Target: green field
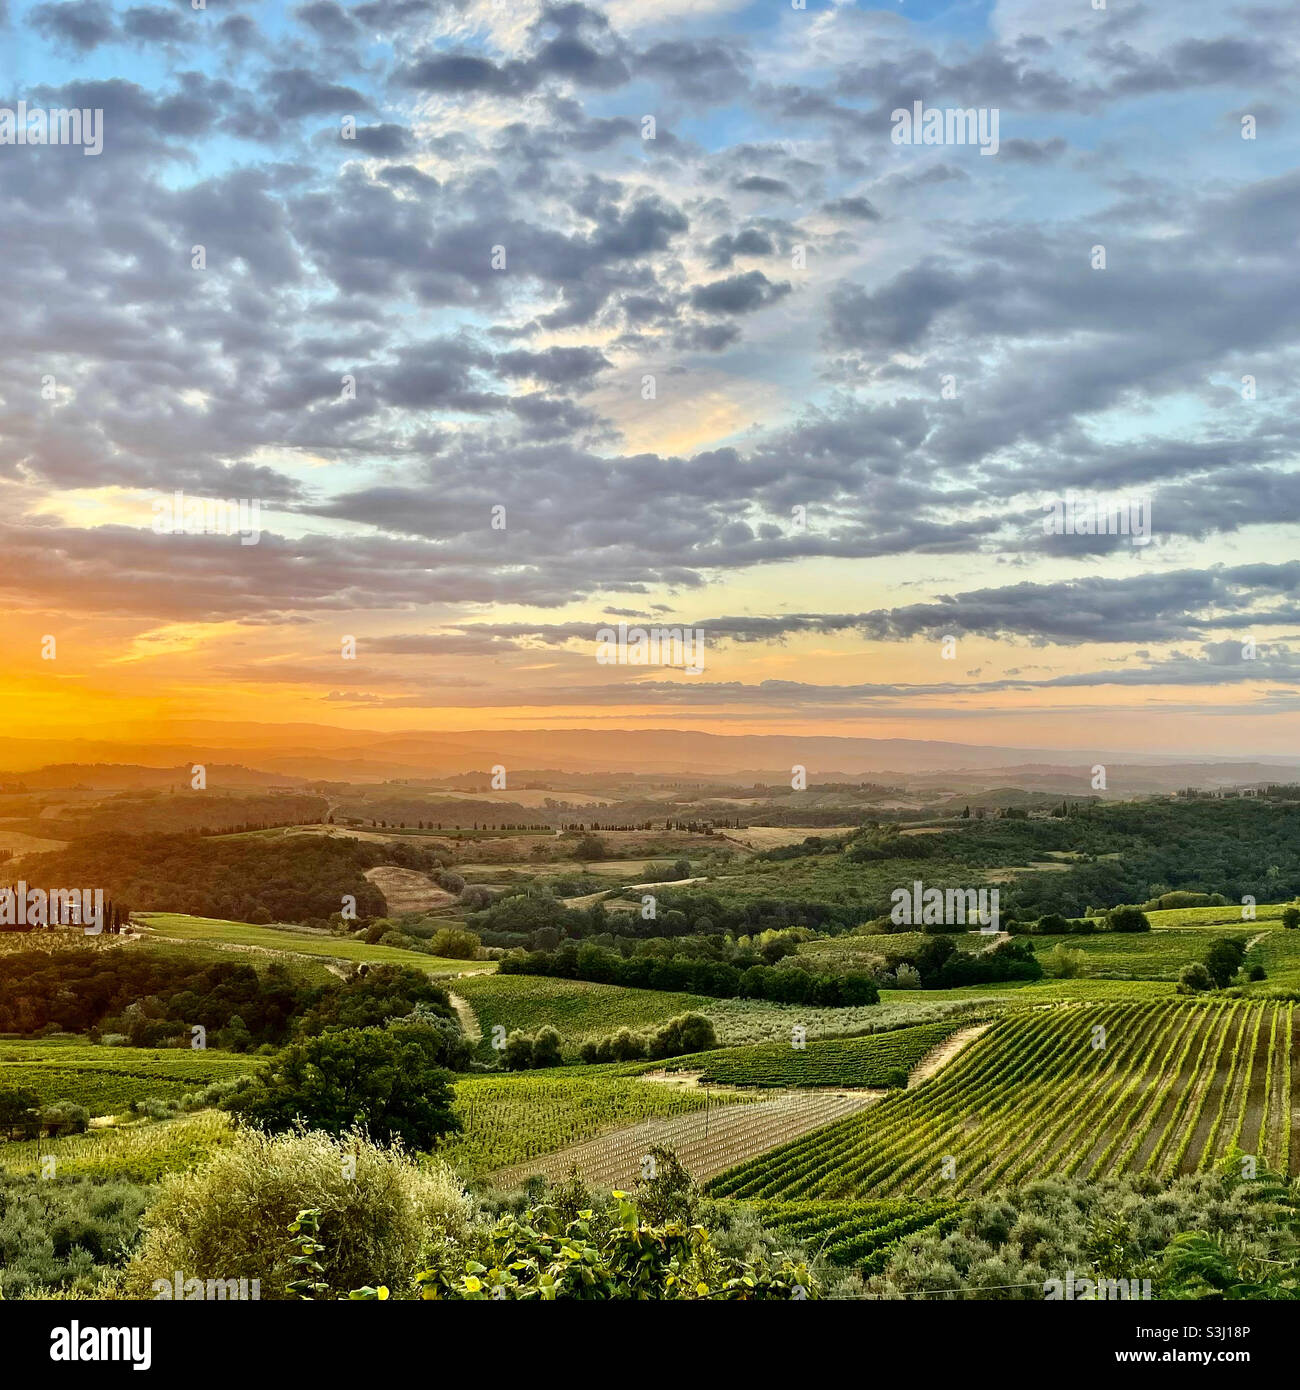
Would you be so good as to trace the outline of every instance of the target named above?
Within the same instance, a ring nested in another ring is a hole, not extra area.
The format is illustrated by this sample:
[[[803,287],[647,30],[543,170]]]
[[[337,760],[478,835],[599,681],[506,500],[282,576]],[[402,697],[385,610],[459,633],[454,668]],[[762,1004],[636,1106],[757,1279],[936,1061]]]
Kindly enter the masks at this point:
[[[702,1013],[713,1021],[720,1046],[789,1041],[800,1026],[808,1039],[856,1034],[934,1021],[966,1010],[989,995],[989,990],[953,991],[882,991],[881,1005],[824,1008],[741,999],[718,999],[684,993],[623,988],[618,986],[540,976],[496,975],[463,977],[454,983],[455,992],[467,999],[484,1032],[484,1055],[488,1055],[492,1027],[531,1032],[548,1023],[560,1032],[567,1055],[573,1056],[585,1039],[606,1037],[623,1027],[645,1032],[674,1016],[691,1011]]]
[[[400,965],[437,976],[458,974],[467,970],[492,972],[496,967],[494,962],[445,959],[388,946],[373,945],[351,938],[310,935],[302,931],[170,913],[135,913],[132,920],[146,928],[156,939],[167,938],[228,948],[271,952],[311,958],[333,959],[358,963]]]
[[[1028,937],[1036,956],[1047,970],[1047,956],[1058,944],[1071,951],[1079,951],[1085,958],[1086,975],[1122,979],[1161,979],[1175,981],[1182,967],[1191,962],[1202,960],[1211,941],[1221,936],[1247,941],[1259,932],[1225,930],[1209,935],[1203,930],[1163,930],[1136,933],[1066,934]]]
[[[1300,1127],[1292,1134],[1291,1081],[1300,1030],[1293,1029],[1293,1006],[1219,999],[1212,1002],[1120,1003],[1010,1014],[931,1080],[866,1112],[737,1167],[710,1184],[717,1195],[759,1198],[834,1198],[986,1191],[1050,1174],[1098,1177],[1138,1171],[1166,1177],[1206,1167],[1236,1149],[1285,1172],[1300,1168]]]
[[[689,1113],[705,1106],[705,1092],[614,1075],[558,1075],[542,1073],[520,1073],[516,1075],[469,1077],[457,1081],[455,1111],[463,1126],[462,1133],[443,1142],[439,1154],[466,1172],[482,1175],[646,1119]],[[708,1098],[712,1105],[734,1101],[740,1097],[714,1094]]]
[[[1230,903],[1226,906],[1160,910],[1146,912],[1147,918],[1153,928],[1203,929],[1220,926],[1259,930],[1256,925],[1279,921],[1286,907],[1296,905],[1291,903],[1260,904],[1255,907],[1255,921],[1244,920],[1242,905]]]
[[[120,1048],[53,1040],[0,1041],[0,1086],[32,1088],[44,1103],[69,1102],[87,1106],[92,1116],[123,1114],[134,1100],[177,1098],[214,1082],[258,1071],[259,1061],[248,1056],[214,1050]]]
[[[957,1031],[963,1022],[953,1020],[854,1038],[815,1040],[800,1048],[784,1043],[726,1049],[678,1057],[662,1064],[667,1071],[699,1071],[703,1080],[721,1084],[786,1087],[830,1086],[877,1087],[887,1085],[893,1071],[909,1072],[929,1051]]]
[[[93,1130],[81,1135],[36,1141],[9,1142],[0,1146],[0,1164],[8,1174],[49,1172],[48,1159],[54,1158],[52,1177],[126,1177],[141,1182],[152,1182],[169,1172],[201,1166],[213,1149],[226,1142],[231,1131],[226,1114],[216,1110],[207,1110],[175,1119]]]

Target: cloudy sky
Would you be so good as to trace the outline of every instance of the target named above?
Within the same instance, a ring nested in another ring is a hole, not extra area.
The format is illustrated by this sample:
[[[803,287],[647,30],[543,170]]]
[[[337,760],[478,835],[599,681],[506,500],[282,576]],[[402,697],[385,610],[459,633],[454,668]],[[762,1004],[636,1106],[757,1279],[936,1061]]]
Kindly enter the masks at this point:
[[[550,6],[526,0],[311,0],[308,4],[0,2],[0,107],[102,109],[103,150],[1,143],[0,577],[5,660],[0,679],[10,733],[134,730],[166,717],[304,721],[350,728],[685,727],[725,732],[799,731],[1158,751],[1294,753],[1300,745],[1299,172],[1300,11],[1293,5],[1117,0],[863,0],[628,0]],[[704,672],[597,663],[597,629],[616,622],[704,629]],[[998,145],[895,143],[892,113],[915,104],[997,112]],[[1149,499],[1151,539],[1047,533],[1048,505],[1066,499]],[[167,533],[159,506],[182,495],[258,505],[259,536]]]

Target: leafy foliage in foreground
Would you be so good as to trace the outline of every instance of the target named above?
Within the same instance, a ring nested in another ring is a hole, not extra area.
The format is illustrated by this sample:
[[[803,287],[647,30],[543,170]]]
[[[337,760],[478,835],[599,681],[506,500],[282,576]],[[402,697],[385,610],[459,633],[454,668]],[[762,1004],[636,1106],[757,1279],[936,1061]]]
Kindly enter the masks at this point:
[[[818,1298],[821,1290],[805,1265],[786,1258],[772,1264],[762,1257],[749,1261],[718,1255],[704,1226],[674,1219],[657,1226],[642,1221],[635,1201],[616,1191],[611,1207],[581,1210],[568,1220],[555,1207],[542,1207],[504,1216],[466,1260],[441,1261],[418,1273],[416,1281],[424,1298],[438,1300],[690,1300],[745,1301]]]

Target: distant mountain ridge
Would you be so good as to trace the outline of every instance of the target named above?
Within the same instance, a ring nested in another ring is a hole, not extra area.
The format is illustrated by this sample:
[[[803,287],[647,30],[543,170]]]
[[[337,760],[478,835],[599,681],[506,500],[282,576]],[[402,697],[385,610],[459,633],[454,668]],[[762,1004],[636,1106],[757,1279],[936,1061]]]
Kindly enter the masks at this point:
[[[373,782],[404,778],[448,777],[504,765],[508,773],[549,766],[566,772],[679,774],[745,784],[761,781],[787,783],[796,764],[805,768],[810,782],[868,776],[924,788],[998,784],[1078,791],[1080,771],[1102,762],[1112,783],[1124,769],[1130,789],[1173,790],[1186,785],[1224,786],[1300,779],[1300,758],[1146,755],[1096,749],[1026,749],[925,740],[783,735],[727,735],[693,731],[588,729],[386,733],[310,725],[213,724],[160,725],[153,739],[0,739],[0,782],[23,780],[30,786],[155,785],[197,762],[225,771],[221,783],[254,786],[310,780]]]

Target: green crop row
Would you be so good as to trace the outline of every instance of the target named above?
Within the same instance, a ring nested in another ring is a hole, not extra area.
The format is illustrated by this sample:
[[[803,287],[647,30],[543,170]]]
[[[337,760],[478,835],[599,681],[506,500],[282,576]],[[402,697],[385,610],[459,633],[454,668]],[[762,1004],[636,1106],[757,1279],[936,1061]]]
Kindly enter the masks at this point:
[[[1090,1176],[1143,1171],[1167,1176],[1204,1167],[1237,1148],[1284,1172],[1289,1167],[1289,1094],[1270,1077],[1281,1071],[1289,1088],[1292,1004],[1239,1000],[1088,1005],[1011,1014],[923,1086],[891,1097],[875,1108],[783,1146],[716,1178],[709,1189],[718,1195],[748,1198],[837,1198],[982,1191],[1053,1173]]]
[[[868,1035],[863,1037],[804,1042],[802,1047],[791,1042],[736,1048],[684,1056],[665,1064],[668,1070],[700,1071],[703,1079],[721,1084],[784,1087],[827,1086],[880,1087],[891,1083],[894,1072],[905,1076],[925,1055],[970,1019],[948,1021]]]

